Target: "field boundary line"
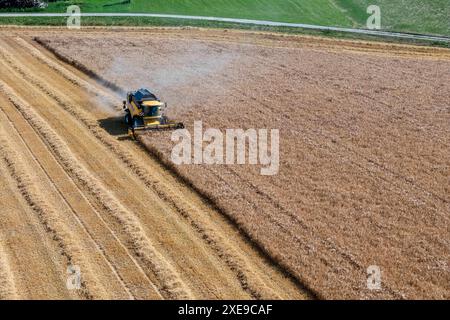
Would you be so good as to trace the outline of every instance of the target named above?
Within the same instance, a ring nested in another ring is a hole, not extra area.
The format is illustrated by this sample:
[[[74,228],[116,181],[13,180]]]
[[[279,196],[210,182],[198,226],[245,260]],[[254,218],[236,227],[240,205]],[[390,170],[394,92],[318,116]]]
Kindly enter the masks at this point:
[[[219,17],[170,14],[146,13],[82,13],[74,16],[84,17],[126,17],[163,18],[187,20],[195,20],[215,22],[220,22],[240,24],[260,26],[277,27],[284,27],[324,31],[330,31],[366,35],[417,40],[433,41],[450,43],[450,37],[444,36],[438,36],[426,34],[399,32],[376,30],[362,29],[331,26],[326,26],[309,24],[281,22],[275,21],[231,18]],[[74,15],[66,13],[0,13],[0,18],[19,17],[69,17]]]

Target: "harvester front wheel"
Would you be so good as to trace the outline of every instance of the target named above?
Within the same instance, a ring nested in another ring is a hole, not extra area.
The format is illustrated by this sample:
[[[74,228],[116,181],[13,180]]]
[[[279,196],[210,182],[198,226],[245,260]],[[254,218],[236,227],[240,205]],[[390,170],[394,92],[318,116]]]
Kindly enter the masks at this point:
[[[130,113],[127,113],[125,116],[125,122],[129,127],[131,124],[131,117]]]
[[[133,120],[133,127],[135,128],[142,127],[144,126],[144,122],[142,118],[138,117],[134,117]]]

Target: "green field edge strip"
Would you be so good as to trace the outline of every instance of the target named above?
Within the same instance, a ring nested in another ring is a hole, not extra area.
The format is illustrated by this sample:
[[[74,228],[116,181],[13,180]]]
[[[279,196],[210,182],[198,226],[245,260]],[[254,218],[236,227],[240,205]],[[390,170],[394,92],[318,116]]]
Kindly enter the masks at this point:
[[[341,27],[314,25],[310,24],[292,23],[262,20],[241,19],[203,16],[176,15],[168,14],[132,13],[83,13],[76,16],[83,18],[132,18],[136,19],[140,18],[167,19],[189,21],[203,21],[210,24],[221,23],[261,27],[298,29],[319,31],[327,33],[333,32],[342,33],[348,33],[366,36],[372,36],[386,38],[396,38],[416,41],[439,42],[450,45],[450,37],[411,33],[395,32],[376,30],[347,28]],[[64,18],[73,17],[75,16],[67,13],[0,13],[0,18]]]

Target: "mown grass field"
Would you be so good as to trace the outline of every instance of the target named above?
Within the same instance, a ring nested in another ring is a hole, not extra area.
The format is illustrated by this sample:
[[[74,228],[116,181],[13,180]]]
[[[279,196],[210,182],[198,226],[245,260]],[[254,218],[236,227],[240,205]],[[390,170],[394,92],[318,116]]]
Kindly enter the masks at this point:
[[[413,0],[406,1],[402,0],[291,0],[287,1],[269,0],[88,0],[53,1],[44,11],[49,12],[65,12],[67,7],[72,4],[80,5],[82,12],[139,12],[192,15],[253,19],[313,24],[331,26],[356,27],[364,28],[369,15],[366,11],[368,6],[373,4],[381,6],[382,18],[382,28],[386,30],[408,32],[450,35],[450,5],[449,0],[435,0],[431,1]],[[163,24],[180,25],[166,20],[140,20],[135,18],[120,19],[120,25],[141,25],[148,21],[148,25]],[[105,20],[101,18],[89,19],[89,23],[103,25]],[[16,19],[16,23],[28,23],[26,19]],[[217,22],[208,22],[205,26],[215,26]],[[193,25],[188,21],[181,21],[182,25]],[[4,19],[0,19],[0,23],[10,23]],[[116,24],[113,18],[111,23]]]
[[[316,0],[312,1],[298,0],[288,1],[266,0],[155,0],[135,0],[130,2],[118,0],[96,0],[88,1],[62,1],[51,4],[47,10],[52,11],[64,11],[68,3],[77,3],[85,12],[143,12],[211,16],[256,19],[264,19],[277,21],[313,23],[318,24],[351,25],[351,20],[342,12],[337,10],[332,1],[326,0]]]

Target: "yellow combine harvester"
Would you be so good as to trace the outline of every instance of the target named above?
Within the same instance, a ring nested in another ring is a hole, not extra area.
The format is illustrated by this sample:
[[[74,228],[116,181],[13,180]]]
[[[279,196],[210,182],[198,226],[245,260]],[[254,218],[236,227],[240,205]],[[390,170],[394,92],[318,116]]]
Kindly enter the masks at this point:
[[[123,102],[123,108],[126,114],[125,117],[125,121],[129,129],[128,131],[131,136],[135,137],[135,133],[140,131],[155,130],[155,131],[162,130],[172,130],[184,128],[184,124],[171,121],[162,113],[163,109],[167,106],[162,102],[152,93],[147,89],[142,88],[136,91],[127,93],[127,100]]]

